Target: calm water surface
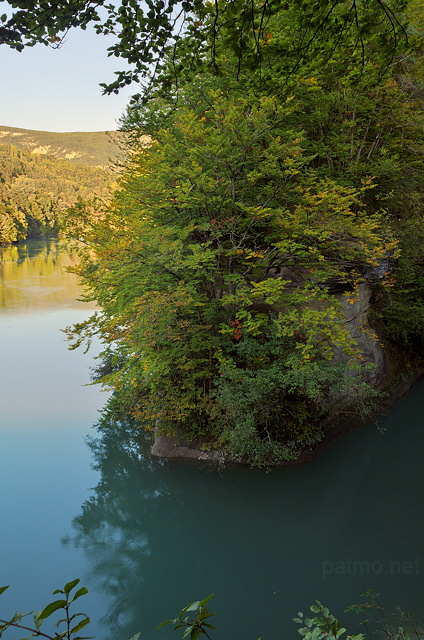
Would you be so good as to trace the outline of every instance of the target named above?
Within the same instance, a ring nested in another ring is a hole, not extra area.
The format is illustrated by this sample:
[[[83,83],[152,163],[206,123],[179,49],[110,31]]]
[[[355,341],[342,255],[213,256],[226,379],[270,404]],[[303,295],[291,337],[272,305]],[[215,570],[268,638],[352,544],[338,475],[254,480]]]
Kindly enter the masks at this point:
[[[99,639],[128,640],[137,630],[145,640],[180,637],[155,628],[160,621],[173,616],[187,603],[215,592],[211,608],[218,611],[216,640],[300,637],[291,618],[318,598],[339,614],[368,588],[380,590],[388,606],[399,604],[420,614],[423,610],[424,582],[424,384],[420,383],[384,417],[385,436],[372,423],[352,432],[312,464],[266,472],[237,468],[221,471],[191,462],[161,462],[141,453],[131,424],[120,424],[102,434],[91,428],[106,397],[97,387],[87,386],[92,357],[68,350],[61,329],[90,315],[90,309],[75,300],[80,293],[72,275],[64,271],[69,259],[57,243],[37,242],[1,251],[0,290],[0,583],[13,585],[0,599],[0,618],[17,610],[30,610],[45,605],[53,589],[78,576],[91,593],[79,602],[92,618],[91,633]],[[353,628],[357,618],[349,613],[343,620]]]

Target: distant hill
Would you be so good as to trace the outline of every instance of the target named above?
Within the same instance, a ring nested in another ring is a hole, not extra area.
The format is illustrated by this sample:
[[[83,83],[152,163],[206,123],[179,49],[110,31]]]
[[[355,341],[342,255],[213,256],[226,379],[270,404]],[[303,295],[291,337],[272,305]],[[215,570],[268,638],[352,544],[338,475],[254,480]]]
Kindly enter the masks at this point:
[[[0,145],[10,145],[27,150],[34,154],[44,154],[95,167],[108,168],[117,157],[119,153],[119,139],[122,134],[116,131],[59,133],[43,131],[30,130],[5,126],[0,126]]]
[[[78,218],[77,208],[95,199],[99,202],[107,202],[116,183],[117,175],[113,171],[85,164],[81,156],[76,160],[65,159],[46,153],[36,153],[27,146],[19,147],[10,144],[0,145],[0,246],[33,237],[56,234],[66,226],[68,222]],[[71,147],[67,147],[65,151],[70,152]],[[71,209],[77,204],[76,210]]]

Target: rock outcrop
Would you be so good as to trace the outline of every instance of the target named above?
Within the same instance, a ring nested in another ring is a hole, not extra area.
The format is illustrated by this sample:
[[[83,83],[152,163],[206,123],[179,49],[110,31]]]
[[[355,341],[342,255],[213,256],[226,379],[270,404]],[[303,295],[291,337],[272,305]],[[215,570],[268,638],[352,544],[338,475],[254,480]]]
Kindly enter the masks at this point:
[[[178,440],[176,437],[169,436],[156,433],[154,443],[151,449],[151,454],[156,457],[167,458],[181,458],[203,460],[208,460],[218,462],[223,461],[223,455],[218,451],[202,451],[199,443],[190,443]]]
[[[347,328],[351,337],[355,340],[364,358],[364,365],[368,364],[372,365],[369,370],[365,375],[366,380],[374,387],[380,386],[383,382],[387,373],[387,359],[378,337],[369,325],[368,314],[370,306],[371,290],[370,286],[366,283],[360,284],[354,301],[352,301],[352,296],[341,294],[336,295],[341,305]]]

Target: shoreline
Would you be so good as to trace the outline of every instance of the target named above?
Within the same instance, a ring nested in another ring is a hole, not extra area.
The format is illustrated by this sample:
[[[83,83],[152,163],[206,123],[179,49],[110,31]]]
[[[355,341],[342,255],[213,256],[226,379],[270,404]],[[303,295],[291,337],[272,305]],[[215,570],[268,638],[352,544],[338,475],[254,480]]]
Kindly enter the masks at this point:
[[[400,377],[405,376],[405,372],[399,371],[394,382],[388,384],[386,389],[383,381],[380,389],[388,395],[380,402],[377,411],[362,418],[357,412],[348,417],[341,413],[328,419],[324,424],[324,438],[312,449],[306,450],[295,460],[288,460],[275,465],[270,465],[271,468],[304,464],[314,461],[341,438],[349,432],[362,426],[373,418],[378,418],[384,415],[385,410],[392,406],[409,392],[412,388],[424,375],[424,370],[422,365],[419,370],[412,371],[409,376],[399,380]],[[169,435],[160,435],[156,433],[154,437],[154,442],[150,449],[150,454],[154,457],[170,460],[192,460],[198,462],[208,462],[221,465],[250,465],[247,462],[226,457],[220,450],[203,451],[198,442],[188,442]]]

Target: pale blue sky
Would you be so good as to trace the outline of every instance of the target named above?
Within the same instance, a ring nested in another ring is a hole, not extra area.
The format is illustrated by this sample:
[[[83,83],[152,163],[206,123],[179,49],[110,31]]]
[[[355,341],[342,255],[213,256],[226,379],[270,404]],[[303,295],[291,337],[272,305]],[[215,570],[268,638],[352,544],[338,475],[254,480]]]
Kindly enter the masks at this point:
[[[26,49],[20,53],[10,49],[4,45],[0,45],[0,125],[50,131],[89,131],[112,130],[117,128],[117,121],[122,114],[131,94],[137,92],[137,85],[122,90],[119,95],[103,96],[98,83],[112,81],[114,77],[113,71],[124,69],[124,63],[116,57],[107,58],[106,50],[109,45],[108,37],[96,35],[91,28],[84,32],[80,30],[69,33],[65,44],[58,51],[41,45]]]

